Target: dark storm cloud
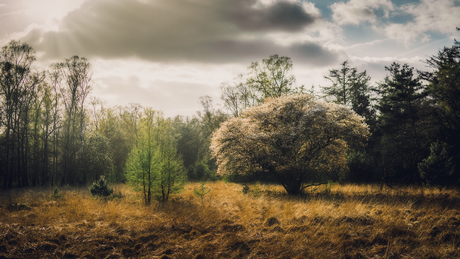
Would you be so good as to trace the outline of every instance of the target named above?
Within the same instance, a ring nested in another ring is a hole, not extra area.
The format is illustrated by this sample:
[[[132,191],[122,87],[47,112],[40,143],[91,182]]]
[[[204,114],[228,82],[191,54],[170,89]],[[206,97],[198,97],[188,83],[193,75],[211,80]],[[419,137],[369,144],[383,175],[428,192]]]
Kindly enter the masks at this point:
[[[156,0],[141,1],[125,0],[88,0],[82,6],[65,17],[58,31],[45,32],[37,29],[30,32],[23,40],[32,45],[36,50],[44,53],[43,58],[60,59],[74,55],[89,57],[116,58],[134,57],[161,62],[188,61],[222,63],[250,60],[267,56],[274,53],[295,55],[304,60],[333,60],[334,53],[312,43],[288,46],[281,46],[262,38],[268,32],[295,32],[313,23],[316,18],[309,14],[298,4],[285,2],[278,2],[270,6],[257,5],[257,0],[176,0],[172,1]],[[324,55],[323,59],[317,55]]]
[[[277,54],[281,56],[286,56],[291,57],[294,61],[298,61],[307,64],[318,66],[322,66],[334,63],[338,60],[339,54],[320,45],[315,43],[294,44],[290,46],[280,46],[270,41],[265,40],[243,41],[234,41],[231,40],[227,41],[216,42],[211,48],[214,52],[219,54],[214,58],[232,61],[236,61],[238,60],[246,62],[267,58],[268,55]]]
[[[313,23],[317,17],[306,12],[299,4],[287,2],[278,2],[271,6],[260,8],[253,8],[252,6],[257,1],[238,1],[242,3],[237,11],[231,14],[233,22],[243,29],[256,31],[259,30],[271,30],[294,31],[300,31],[306,26]]]

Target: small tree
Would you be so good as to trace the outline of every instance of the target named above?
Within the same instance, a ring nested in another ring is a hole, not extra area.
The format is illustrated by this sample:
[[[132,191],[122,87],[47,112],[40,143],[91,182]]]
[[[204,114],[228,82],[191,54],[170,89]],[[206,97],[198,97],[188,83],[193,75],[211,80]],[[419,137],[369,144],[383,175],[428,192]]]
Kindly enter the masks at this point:
[[[332,174],[346,167],[346,152],[349,145],[361,143],[369,136],[368,126],[363,121],[364,119],[345,106],[317,101],[310,95],[291,95],[278,98],[267,99],[263,105],[249,108],[239,117],[232,118],[221,124],[220,128],[213,134],[211,145],[212,156],[216,158],[218,167],[217,174],[221,175],[263,173],[272,174],[283,186],[289,194],[298,194],[312,182],[326,181]]]
[[[456,184],[459,179],[453,179],[454,167],[452,157],[450,157],[445,145],[439,142],[433,142],[430,149],[431,151],[430,155],[420,163],[418,165],[419,172],[421,177],[427,184],[431,185],[435,185]]]
[[[201,198],[202,206],[203,204],[204,196],[208,194],[211,190],[209,187],[206,187],[206,181],[205,183],[204,181],[200,183],[200,187],[197,189],[198,188],[194,188],[193,193],[195,196]]]
[[[138,190],[142,190],[145,204],[150,204],[152,197],[162,201],[167,201],[171,193],[177,192],[183,188],[187,179],[187,174],[181,158],[178,156],[177,151],[174,145],[174,139],[172,135],[172,130],[171,123],[163,118],[162,114],[146,108],[141,122],[139,133],[139,138],[134,149],[130,153],[126,167],[128,182]]]
[[[170,194],[179,192],[184,187],[187,180],[187,173],[183,165],[183,161],[178,155],[176,149],[173,144],[171,136],[164,136],[165,140],[163,144],[159,147],[160,158],[160,166],[156,176],[156,180],[154,183],[154,189],[157,200],[164,202],[168,200]]]
[[[89,188],[89,190],[92,196],[98,196],[105,197],[109,196],[113,193],[113,189],[109,188],[108,184],[104,176],[101,176],[100,179],[95,181]]]

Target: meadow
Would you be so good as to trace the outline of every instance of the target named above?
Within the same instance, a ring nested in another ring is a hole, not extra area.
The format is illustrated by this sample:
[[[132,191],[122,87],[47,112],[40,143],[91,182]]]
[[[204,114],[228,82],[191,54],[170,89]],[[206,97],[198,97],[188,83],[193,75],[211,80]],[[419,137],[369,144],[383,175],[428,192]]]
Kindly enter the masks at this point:
[[[243,193],[241,184],[218,182],[210,182],[206,184],[212,191],[202,199],[193,195],[193,189],[198,187],[199,183],[189,183],[183,192],[173,196],[168,203],[145,206],[140,196],[125,185],[112,185],[118,197],[106,200],[92,198],[87,188],[62,188],[59,195],[53,195],[53,188],[16,189],[0,192],[0,258],[460,258],[460,194],[458,190],[448,189],[409,187],[381,188],[377,185],[342,185],[324,186],[308,189],[305,195],[296,197],[288,196],[279,185],[250,184],[248,193]]]

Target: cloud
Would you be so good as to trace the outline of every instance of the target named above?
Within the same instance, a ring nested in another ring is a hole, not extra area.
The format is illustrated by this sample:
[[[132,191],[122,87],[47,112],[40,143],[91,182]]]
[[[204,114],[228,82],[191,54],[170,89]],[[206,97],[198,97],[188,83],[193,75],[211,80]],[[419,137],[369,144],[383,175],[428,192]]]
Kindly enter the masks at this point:
[[[181,114],[189,116],[195,114],[200,108],[198,101],[199,97],[202,93],[202,85],[198,84],[183,82],[171,82],[160,80],[156,80],[150,81],[146,87],[142,86],[144,83],[141,78],[135,76],[131,76],[127,78],[119,76],[110,76],[112,77],[101,78],[97,79],[92,94],[104,101],[110,106],[115,105],[127,105],[130,103],[138,103],[146,107],[151,107],[155,109],[164,111],[166,116],[173,116],[177,114]]]
[[[358,25],[364,22],[376,23],[377,19],[377,15],[373,11],[380,8],[384,10],[384,16],[388,17],[389,13],[389,10],[393,10],[393,3],[389,0],[351,0],[346,3],[342,2],[332,4],[330,7],[333,13],[332,17],[335,22],[340,25],[344,25],[349,24]]]
[[[252,31],[263,30],[299,31],[303,29],[304,27],[313,23],[318,17],[314,15],[307,13],[305,9],[299,4],[290,2],[277,2],[272,5],[259,8],[252,8],[256,1],[235,1],[241,4],[240,8],[231,14],[233,22],[243,29]]]
[[[305,60],[315,60],[324,62],[316,58],[319,52],[325,55],[325,60],[332,60],[335,53],[312,42],[297,42],[288,46],[280,45],[269,39],[269,34],[275,32],[298,34],[321,18],[314,6],[284,1],[279,1],[268,4],[252,0],[178,0],[174,1],[152,0],[135,1],[131,0],[88,0],[82,4],[80,8],[70,13],[62,21],[58,31],[32,30],[23,40],[32,45],[38,52],[42,52],[45,59],[60,59],[74,55],[89,57],[114,58],[137,57],[142,59],[160,62],[210,62],[214,63],[245,62],[277,53],[290,53],[298,55]],[[308,8],[312,8],[310,13]]]
[[[430,40],[430,32],[436,32],[451,35],[455,32],[455,28],[459,25],[460,6],[453,0],[423,0],[418,4],[408,4],[401,7],[401,10],[407,14],[414,16],[414,21],[409,23],[401,24],[394,23],[385,26],[383,30],[387,37],[402,42],[408,46],[416,42],[426,42]]]

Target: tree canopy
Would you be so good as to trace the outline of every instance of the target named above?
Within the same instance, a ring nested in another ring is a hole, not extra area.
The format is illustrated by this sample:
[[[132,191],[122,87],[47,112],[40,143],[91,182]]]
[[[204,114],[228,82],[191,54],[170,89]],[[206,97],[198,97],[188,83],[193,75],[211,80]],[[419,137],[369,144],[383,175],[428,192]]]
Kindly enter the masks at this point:
[[[293,64],[291,58],[275,54],[266,59],[263,59],[262,62],[252,62],[248,68],[248,72],[246,76],[242,74],[238,75],[232,83],[224,82],[221,86],[222,95],[221,98],[224,102],[226,108],[230,111],[233,116],[239,116],[245,109],[253,106],[262,104],[266,98],[272,98],[304,92],[303,86],[299,87],[294,86],[296,79],[292,72]]]
[[[177,153],[172,134],[171,123],[163,118],[163,113],[147,108],[142,111],[139,129],[139,138],[135,146],[131,151],[126,166],[127,177],[130,184],[143,192],[145,204],[150,204],[152,197],[162,201],[167,201],[170,194],[179,191],[187,180],[187,173],[183,165],[182,159]]]
[[[349,145],[363,143],[369,134],[368,128],[362,117],[343,105],[315,101],[312,95],[290,95],[277,98],[269,98],[262,105],[249,108],[239,117],[234,117],[221,124],[220,128],[213,134],[211,144],[212,155],[216,158],[218,169],[216,173],[220,175],[239,174],[249,174],[257,172],[272,174],[283,186],[289,194],[298,194],[306,187],[306,183],[320,181],[328,177],[332,173],[340,169],[346,168],[346,152]]]
[[[410,67],[406,64],[402,65],[395,63],[385,69],[391,73],[386,77],[384,82],[379,85],[379,91],[382,96],[379,102],[378,107],[380,113],[378,126],[383,134],[382,141],[382,151],[384,158],[385,168],[387,168],[388,176],[392,176],[394,180],[408,182],[409,178],[414,183],[419,182],[417,163],[427,155],[426,153],[429,149],[429,137],[428,130],[431,128],[428,120],[429,116],[421,116],[422,112],[427,112],[429,108],[424,103],[426,94],[423,90],[420,78],[414,74],[414,68]]]
[[[329,80],[332,84],[331,86],[327,86],[321,87],[326,98],[332,98],[334,103],[342,104],[351,108],[360,115],[365,117],[368,122],[373,120],[374,112],[371,108],[370,91],[369,83],[371,79],[368,75],[366,71],[358,72],[358,68],[351,68],[347,60],[341,63],[341,69],[333,69],[329,71],[329,76],[325,76],[325,79]]]

